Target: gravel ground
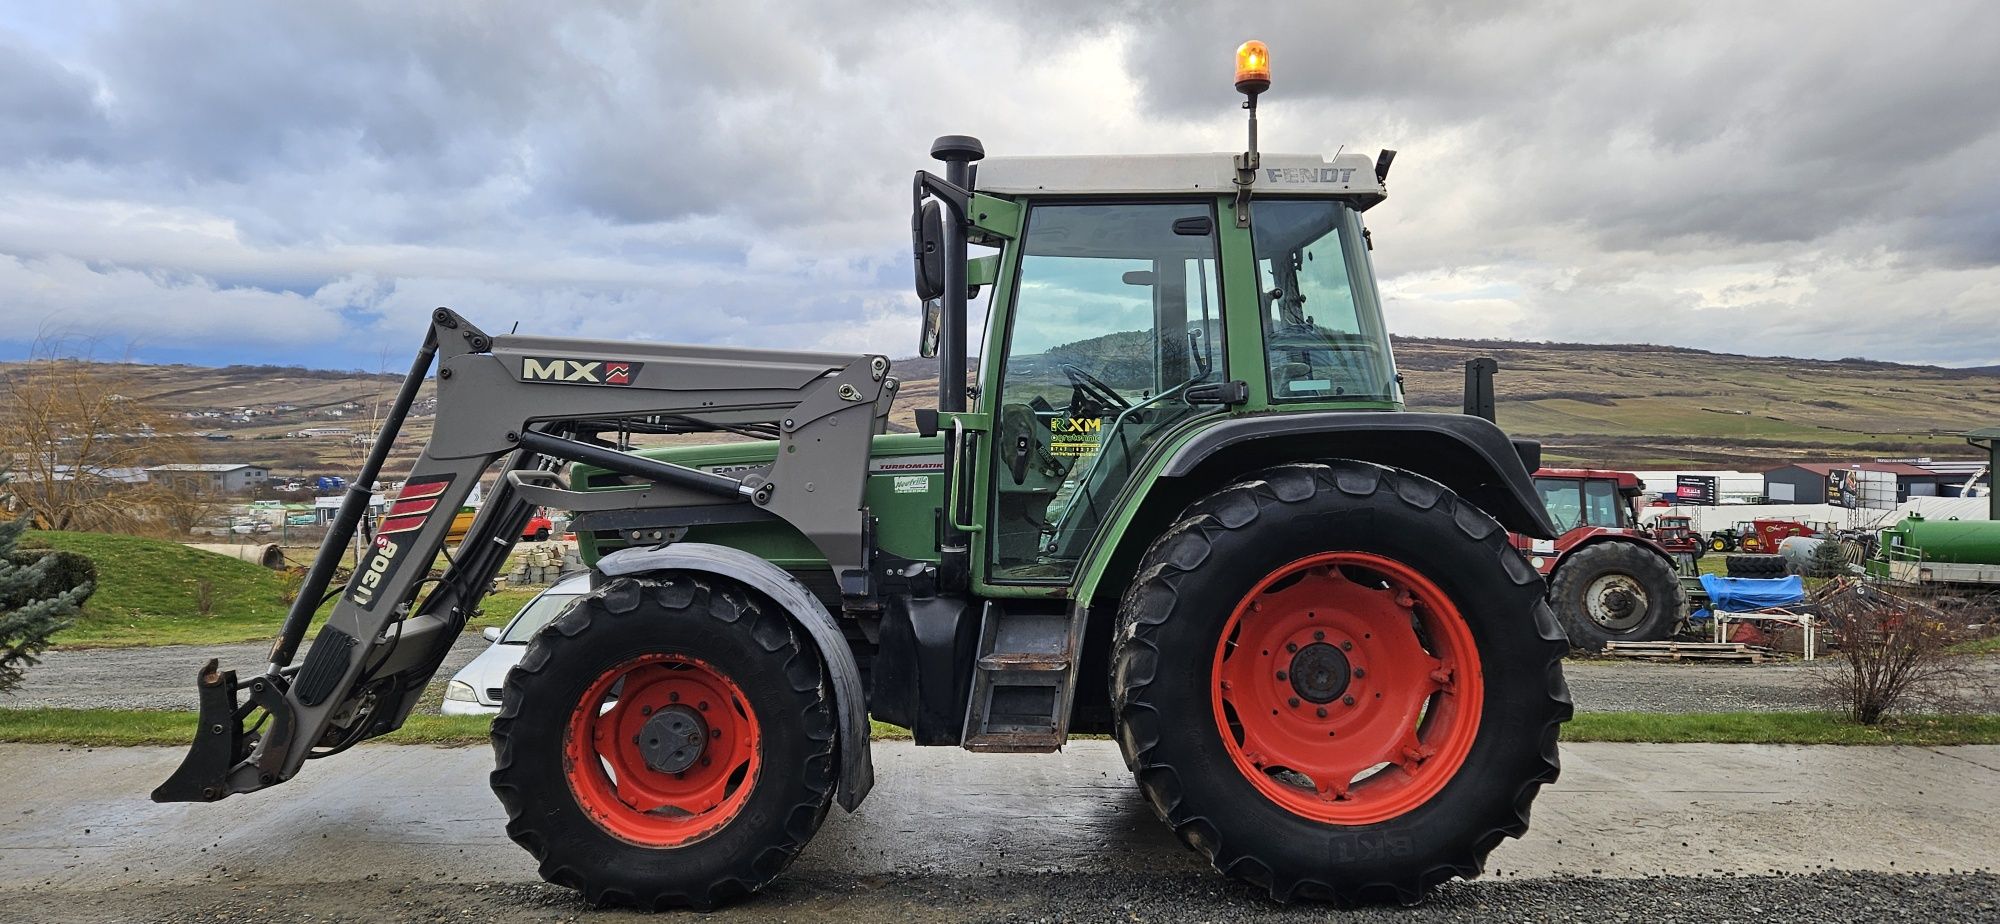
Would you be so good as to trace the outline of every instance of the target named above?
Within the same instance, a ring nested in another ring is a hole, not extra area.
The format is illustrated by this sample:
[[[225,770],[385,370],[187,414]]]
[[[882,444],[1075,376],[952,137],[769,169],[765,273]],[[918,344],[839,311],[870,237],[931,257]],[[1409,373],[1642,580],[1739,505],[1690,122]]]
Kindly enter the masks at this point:
[[[1824,707],[1824,698],[1816,692],[1814,677],[1819,665],[1795,662],[1756,665],[1732,664],[1664,663],[1606,659],[1579,659],[1566,662],[1565,670],[1577,708],[1583,711],[1629,711],[1671,713],[1750,710],[1769,711],[1809,710]],[[29,671],[23,686],[0,704],[13,707],[195,709],[194,673],[208,657],[220,657],[224,666],[246,674],[259,670],[268,660],[268,642],[208,646],[66,650],[46,653],[43,664]],[[1976,667],[1980,689],[1972,704],[1983,712],[2000,712],[2000,657],[1981,658]],[[487,645],[475,632],[459,638],[432,685],[438,687]]]
[[[1441,922],[1535,921],[1540,922],[1845,922],[1899,920],[1934,922],[1992,921],[2000,916],[2000,874],[1899,874],[1831,872],[1753,877],[1519,880],[1449,884],[1421,906],[1338,911],[1319,905],[1278,905],[1210,874],[1012,874],[973,878],[929,877],[782,879],[756,898],[713,914],[703,920],[769,922],[803,920],[1056,922],[1241,921]],[[667,920],[626,911],[589,909],[566,890],[539,884],[409,884],[389,875],[378,881],[309,884],[278,889],[222,886],[115,890],[82,894],[43,892],[12,896],[11,907],[47,924],[248,921],[283,922],[588,921]]]
[[[1759,664],[1651,662],[1604,658],[1570,660],[1563,665],[1577,710],[1595,712],[1624,711],[1660,713],[1751,711],[1801,711],[1827,708],[1827,698],[1818,688],[1817,678],[1822,671],[1840,669],[1840,663],[1832,660]],[[1988,713],[2000,712],[2000,657],[1982,657],[1972,663],[1972,674],[1960,695],[1965,708]]]
[[[23,708],[35,707],[188,710],[197,708],[195,675],[208,658],[218,658],[223,668],[237,670],[240,677],[261,672],[269,660],[270,642],[255,642],[204,646],[176,646],[60,650],[44,653],[41,664],[27,671],[23,685],[11,695],[0,697],[0,706]],[[476,632],[460,636],[432,683],[440,696],[442,684],[488,645]],[[294,663],[303,663],[306,652],[302,649]]]

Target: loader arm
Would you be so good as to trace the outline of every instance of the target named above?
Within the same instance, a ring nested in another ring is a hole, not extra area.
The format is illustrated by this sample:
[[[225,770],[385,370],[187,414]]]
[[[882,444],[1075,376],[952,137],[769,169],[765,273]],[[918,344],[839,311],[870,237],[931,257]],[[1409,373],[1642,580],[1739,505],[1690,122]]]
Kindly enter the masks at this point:
[[[263,672],[243,682],[211,660],[198,673],[201,718],[195,742],[179,770],[152,794],[156,801],[209,801],[275,784],[294,776],[305,762],[399,728],[495,578],[536,506],[583,510],[741,506],[746,517],[777,516],[791,523],[823,552],[847,595],[863,599],[874,594],[863,494],[871,436],[881,431],[896,387],[885,357],[517,336],[488,336],[451,310],[440,308],[359,477],[353,483],[289,613]],[[736,478],[627,454],[607,433],[719,431],[766,436],[781,443],[771,467]],[[434,358],[438,385],[434,431],[344,586],[328,590]],[[454,516],[484,473],[499,462],[502,476],[441,576],[431,576]],[[618,473],[633,485],[624,491],[571,491],[560,469],[577,460]],[[327,600],[333,602],[304,661],[294,666],[292,657]]]

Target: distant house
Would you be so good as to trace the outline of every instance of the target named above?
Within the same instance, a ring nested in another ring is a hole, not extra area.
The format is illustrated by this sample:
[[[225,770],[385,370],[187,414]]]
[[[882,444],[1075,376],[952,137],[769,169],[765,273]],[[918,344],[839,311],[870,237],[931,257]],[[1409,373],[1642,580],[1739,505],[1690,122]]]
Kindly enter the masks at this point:
[[[339,509],[344,500],[344,496],[322,496],[314,498],[313,511],[318,525],[330,525],[336,517]],[[378,517],[386,511],[389,501],[388,494],[376,493],[371,496],[366,514],[371,517]]]
[[[309,427],[293,432],[294,436],[301,438],[341,437],[352,436],[353,430],[349,427]]]
[[[242,463],[181,463],[149,467],[146,471],[155,482],[196,493],[219,494],[241,493],[262,485],[269,479],[269,471],[265,467]]]

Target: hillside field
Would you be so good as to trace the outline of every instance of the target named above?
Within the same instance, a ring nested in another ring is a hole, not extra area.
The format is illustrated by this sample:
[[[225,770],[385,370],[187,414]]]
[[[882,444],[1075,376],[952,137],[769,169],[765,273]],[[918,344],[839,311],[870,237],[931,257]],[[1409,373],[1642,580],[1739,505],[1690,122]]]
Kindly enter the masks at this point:
[[[1910,457],[1963,458],[1973,455],[1956,433],[2000,423],[2000,369],[1957,369],[1856,360],[1831,361],[1737,355],[1649,345],[1590,345],[1397,338],[1395,352],[1413,411],[1458,411],[1465,359],[1491,355],[1501,364],[1496,383],[1500,422],[1511,434],[1543,439],[1550,462],[1632,468],[1766,468],[1789,461]],[[202,461],[268,464],[276,475],[348,474],[358,467],[366,437],[372,435],[399,379],[392,375],[277,367],[115,364],[121,393],[149,400],[192,432],[203,433],[196,448]],[[936,361],[899,359],[893,372],[904,380],[890,428],[911,430],[913,409],[936,401]],[[433,383],[427,383],[388,469],[404,471],[429,433],[434,409]],[[309,427],[350,427],[355,437],[287,437]],[[0,363],[0,380],[15,367]]]

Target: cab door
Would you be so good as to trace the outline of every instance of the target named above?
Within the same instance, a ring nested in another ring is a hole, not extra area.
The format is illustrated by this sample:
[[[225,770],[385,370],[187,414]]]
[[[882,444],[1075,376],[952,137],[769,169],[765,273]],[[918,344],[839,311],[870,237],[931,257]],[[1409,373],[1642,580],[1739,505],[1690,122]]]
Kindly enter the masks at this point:
[[[987,527],[981,535],[988,584],[1066,584],[1136,467],[1166,432],[1205,409],[1184,399],[1188,387],[1224,379],[1217,226],[1213,202],[1033,202],[1027,211],[1004,328],[989,342],[1000,350],[981,403],[992,421],[987,483],[992,487]]]

